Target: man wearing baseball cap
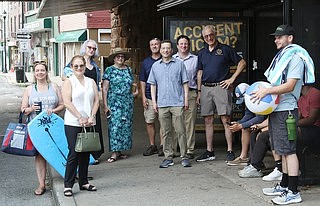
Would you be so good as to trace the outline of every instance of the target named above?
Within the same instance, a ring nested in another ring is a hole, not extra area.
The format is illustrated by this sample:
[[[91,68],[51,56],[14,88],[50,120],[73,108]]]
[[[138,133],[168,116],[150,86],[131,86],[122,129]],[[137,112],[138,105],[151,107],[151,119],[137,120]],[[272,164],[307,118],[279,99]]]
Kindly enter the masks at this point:
[[[269,67],[264,74],[273,87],[268,88],[261,88],[252,94],[252,102],[259,101],[268,94],[272,94],[279,95],[279,103],[274,112],[269,115],[269,134],[276,153],[282,156],[282,166],[283,174],[281,182],[272,188],[264,188],[262,192],[266,195],[280,195],[272,199],[272,203],[283,205],[302,202],[302,199],[297,188],[298,184],[299,163],[296,152],[296,131],[298,119],[298,107],[297,102],[299,98],[302,85],[306,83],[311,83],[315,81],[313,61],[306,50],[300,46],[293,43],[295,32],[293,27],[289,25],[281,25],[276,28],[275,32],[269,35],[274,36],[274,42],[279,51],[272,61]],[[296,122],[294,127],[295,131],[288,132],[289,128],[285,121],[293,115]],[[290,134],[295,134],[292,139]]]

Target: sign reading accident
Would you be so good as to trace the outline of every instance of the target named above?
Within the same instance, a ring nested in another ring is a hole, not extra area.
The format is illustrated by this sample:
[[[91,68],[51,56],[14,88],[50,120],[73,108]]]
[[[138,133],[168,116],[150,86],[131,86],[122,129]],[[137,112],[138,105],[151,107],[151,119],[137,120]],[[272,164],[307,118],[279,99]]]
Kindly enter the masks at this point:
[[[236,49],[239,54],[244,57],[246,53],[246,42],[247,30],[246,21],[241,20],[237,19],[236,20],[226,19],[209,20],[207,19],[197,19],[175,18],[167,17],[165,23],[165,38],[170,40],[174,43],[176,43],[177,37],[183,34],[189,37],[191,42],[190,50],[195,54],[203,48],[205,43],[202,37],[202,30],[205,25],[211,24],[215,26],[217,32],[216,36],[219,42],[226,44]]]

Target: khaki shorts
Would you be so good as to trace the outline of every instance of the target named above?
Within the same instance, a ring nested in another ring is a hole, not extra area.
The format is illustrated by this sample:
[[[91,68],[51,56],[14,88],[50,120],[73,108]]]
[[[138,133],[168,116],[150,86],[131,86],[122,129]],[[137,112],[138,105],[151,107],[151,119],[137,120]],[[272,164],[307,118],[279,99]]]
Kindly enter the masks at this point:
[[[231,93],[228,89],[224,89],[220,86],[210,87],[202,85],[201,88],[201,94],[200,98],[201,108],[201,116],[209,116],[214,115],[215,111],[216,111],[219,116],[223,115],[227,115],[227,116],[231,115],[232,107],[232,100]]]
[[[153,107],[152,100],[148,99],[147,98],[148,103],[148,107],[146,110],[144,107],[144,112],[145,122],[149,124],[154,123],[155,123],[155,119],[156,119],[158,115],[157,114],[154,110]]]

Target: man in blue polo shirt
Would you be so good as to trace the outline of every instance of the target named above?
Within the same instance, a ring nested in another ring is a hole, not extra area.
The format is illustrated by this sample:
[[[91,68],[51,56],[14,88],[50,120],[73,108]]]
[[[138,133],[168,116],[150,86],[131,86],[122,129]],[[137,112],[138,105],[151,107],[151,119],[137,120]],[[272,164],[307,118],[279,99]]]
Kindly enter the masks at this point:
[[[172,42],[169,40],[163,40],[161,43],[160,52],[162,56],[162,59],[154,63],[151,69],[147,83],[151,84],[151,96],[154,110],[159,113],[159,119],[163,136],[163,149],[165,157],[159,168],[166,168],[173,165],[173,144],[172,127],[173,127],[178,139],[182,160],[181,164],[185,167],[190,167],[191,165],[187,157],[186,152],[187,143],[186,140],[186,131],[184,123],[184,110],[188,110],[188,93],[189,91],[187,74],[185,66],[183,62],[177,59],[172,57]]]
[[[201,105],[201,114],[204,118],[205,122],[205,129],[207,146],[207,150],[200,156],[196,159],[198,162],[211,160],[215,159],[213,148],[213,121],[215,109],[220,117],[224,127],[228,147],[227,150],[227,161],[231,161],[235,159],[235,157],[232,146],[232,134],[227,124],[230,120],[230,116],[232,108],[231,105],[231,91],[228,90],[230,86],[235,80],[246,66],[245,60],[237,54],[233,48],[217,41],[216,36],[216,28],[212,25],[206,25],[202,31],[203,37],[208,46],[201,50],[198,55],[198,65],[197,84],[198,92],[197,103]],[[237,65],[236,71],[235,71],[230,78],[230,66],[232,66]]]
[[[160,46],[161,40],[157,38],[154,38],[149,41],[149,45],[151,53],[152,54],[143,60],[140,72],[139,78],[141,87],[142,97],[142,102],[144,109],[144,115],[146,124],[146,128],[148,136],[150,143],[150,145],[143,154],[145,156],[149,156],[158,153],[159,157],[164,155],[163,150],[162,137],[161,133],[159,134],[160,138],[160,146],[158,149],[155,143],[156,130],[155,127],[155,121],[157,117],[157,113],[154,112],[151,97],[150,84],[147,82],[152,65],[157,61],[161,59]]]

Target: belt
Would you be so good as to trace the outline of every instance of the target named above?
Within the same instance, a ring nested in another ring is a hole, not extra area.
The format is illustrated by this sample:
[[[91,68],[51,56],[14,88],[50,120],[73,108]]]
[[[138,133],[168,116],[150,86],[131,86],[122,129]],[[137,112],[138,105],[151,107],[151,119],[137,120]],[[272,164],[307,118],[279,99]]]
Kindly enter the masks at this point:
[[[214,87],[220,85],[220,83],[216,83],[206,82],[201,83],[205,86],[210,87]]]
[[[189,88],[189,91],[197,91],[197,89],[195,88]]]

